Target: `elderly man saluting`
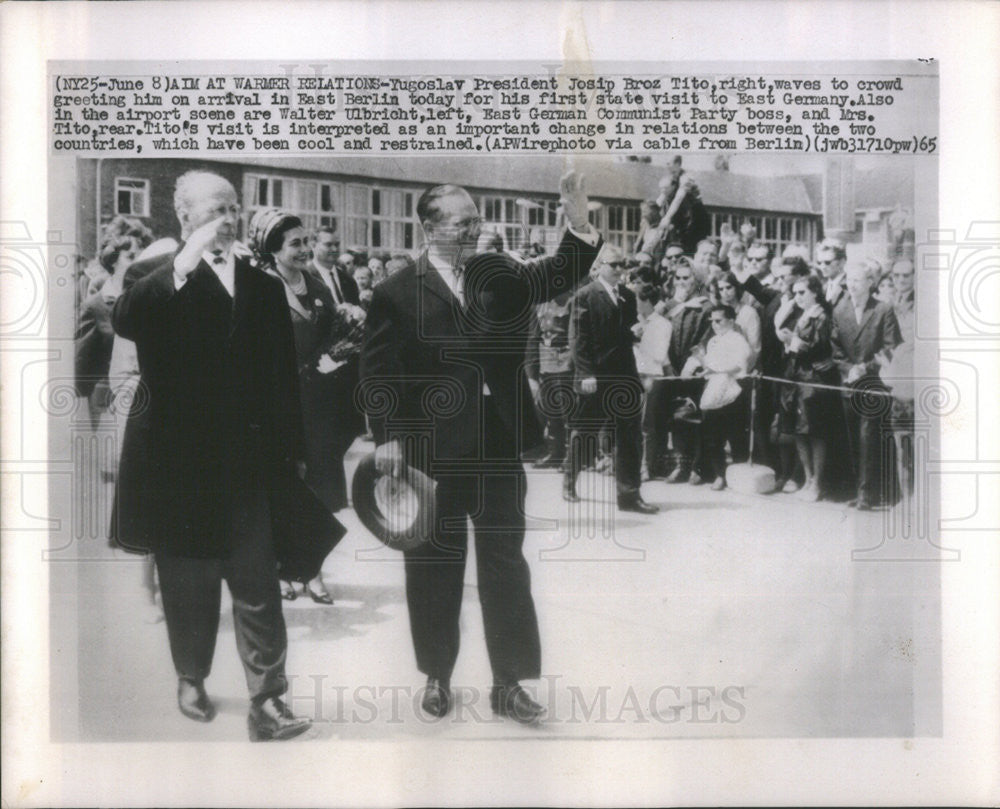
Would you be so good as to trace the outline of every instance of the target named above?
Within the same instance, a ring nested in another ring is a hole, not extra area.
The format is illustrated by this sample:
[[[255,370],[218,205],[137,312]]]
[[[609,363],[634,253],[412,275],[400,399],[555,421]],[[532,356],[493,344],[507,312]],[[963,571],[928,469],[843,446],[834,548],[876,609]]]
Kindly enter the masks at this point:
[[[444,716],[451,708],[450,679],[459,648],[459,621],[468,538],[465,518],[472,518],[476,542],[478,584],[493,679],[491,705],[493,712],[530,725],[544,712],[522,688],[519,681],[540,677],[540,641],[527,561],[523,558],[525,475],[519,453],[542,440],[523,364],[527,334],[536,305],[572,289],[587,273],[597,254],[600,239],[587,221],[587,199],[581,178],[570,172],[561,181],[562,207],[570,225],[555,255],[529,264],[502,253],[474,254],[482,223],[471,195],[456,185],[441,185],[424,192],[416,209],[429,246],[414,268],[403,269],[375,288],[367,320],[367,334],[362,356],[362,398],[379,388],[391,388],[393,405],[389,412],[370,406],[369,415],[377,446],[375,463],[382,474],[399,474],[404,463],[420,468],[437,481],[437,524],[427,543],[405,554],[407,600],[418,668],[428,677],[421,708],[431,716]]]
[[[284,671],[287,641],[272,540],[269,495],[280,474],[304,473],[302,425],[291,322],[281,282],[255,269],[233,249],[239,213],[235,191],[227,180],[209,172],[193,171],[178,178],[174,200],[184,242],[178,251],[131,265],[112,315],[116,333],[137,343],[142,388],[149,392],[148,409],[132,412],[125,436],[116,518],[118,541],[125,546],[150,548],[155,553],[171,652],[179,680],[178,703],[182,713],[197,721],[209,722],[216,712],[203,687],[211,667],[219,620],[222,578],[226,580],[232,596],[235,636],[251,699],[248,721],[251,740],[287,739],[307,729],[310,720],[294,716],[280,697],[288,690]]]

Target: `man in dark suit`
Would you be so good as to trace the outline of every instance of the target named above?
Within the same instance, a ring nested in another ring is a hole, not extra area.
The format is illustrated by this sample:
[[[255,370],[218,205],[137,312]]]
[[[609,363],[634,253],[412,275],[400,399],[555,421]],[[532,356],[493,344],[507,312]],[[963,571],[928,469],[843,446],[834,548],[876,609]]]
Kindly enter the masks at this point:
[[[881,467],[881,439],[891,405],[888,390],[879,378],[879,356],[895,348],[902,340],[892,305],[878,301],[870,295],[873,281],[864,265],[850,265],[846,273],[847,292],[833,310],[833,332],[831,338],[834,359],[840,368],[844,383],[853,388],[853,393],[844,393],[842,398],[848,431],[850,453],[857,482],[857,496],[853,503],[859,510],[868,510],[885,502],[887,494]],[[865,397],[865,391],[875,394]]]
[[[117,541],[124,546],[148,548],[155,553],[172,656],[179,680],[177,704],[186,717],[209,722],[216,712],[203,687],[211,667],[219,619],[222,578],[232,594],[235,635],[251,698],[248,721],[251,740],[286,739],[305,731],[310,721],[293,715],[281,698],[287,688],[284,669],[287,643],[271,531],[270,491],[282,474],[304,473],[302,424],[291,323],[281,282],[255,269],[233,249],[239,213],[235,191],[225,179],[207,172],[192,170],[178,179],[174,202],[184,241],[178,251],[131,266],[111,317],[116,333],[136,343],[141,371],[140,388],[149,393],[145,408],[132,408],[141,430],[126,430],[121,486],[132,495],[118,498]]]
[[[842,243],[834,240],[824,240],[816,250],[816,265],[823,284],[825,297],[832,308],[836,308],[846,295],[846,280],[844,272],[846,257],[846,252]]]
[[[638,373],[633,349],[634,335],[632,328],[638,321],[635,293],[620,283],[626,264],[621,249],[606,244],[599,259],[596,278],[577,292],[572,300],[569,338],[577,401],[571,421],[572,430],[569,453],[564,470],[563,498],[571,502],[580,501],[575,489],[577,477],[584,464],[588,443],[594,448],[601,428],[614,428],[615,472],[619,510],[649,514],[656,513],[658,508],[644,502],[640,496],[642,435],[641,422],[643,388]]]
[[[340,250],[340,243],[333,229],[323,225],[313,234],[313,260],[310,269],[330,290],[336,304],[348,303],[359,306],[359,289],[351,275],[338,265],[338,257]]]
[[[423,194],[416,208],[429,245],[414,267],[401,270],[375,287],[368,315],[366,342],[362,352],[360,398],[365,401],[376,443],[376,466],[381,473],[399,475],[405,462],[428,473],[437,483],[437,524],[427,543],[405,554],[407,600],[418,667],[428,678],[421,708],[433,716],[444,716],[451,707],[450,679],[459,648],[459,621],[468,538],[466,520],[471,517],[475,531],[479,590],[493,679],[491,706],[494,713],[531,724],[544,712],[522,688],[519,681],[540,677],[540,642],[527,562],[523,556],[525,475],[520,459],[522,450],[539,444],[542,437],[524,368],[527,333],[537,304],[572,289],[588,270],[597,253],[599,238],[587,222],[587,198],[580,180],[572,171],[561,180],[562,204],[570,226],[555,255],[529,264],[503,253],[474,254],[482,223],[471,195],[456,185],[436,186]]]
[[[335,466],[337,496],[333,510],[337,511],[348,506],[347,483],[343,465],[344,457],[356,438],[364,432],[364,417],[355,405],[354,394],[357,385],[359,358],[353,354],[343,365],[335,370],[324,382],[324,389],[328,395],[328,409],[336,416],[335,423],[336,440],[333,445],[331,463]],[[313,274],[321,280],[330,291],[336,306],[342,310],[360,306],[359,288],[352,276],[337,264],[340,242],[331,228],[321,227],[315,233],[313,239],[313,260],[310,268]]]

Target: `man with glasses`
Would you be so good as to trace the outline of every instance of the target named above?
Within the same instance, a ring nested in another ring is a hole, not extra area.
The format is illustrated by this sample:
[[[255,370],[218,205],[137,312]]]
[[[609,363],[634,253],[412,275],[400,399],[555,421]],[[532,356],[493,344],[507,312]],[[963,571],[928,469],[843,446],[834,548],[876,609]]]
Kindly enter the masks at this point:
[[[749,271],[753,276],[762,281],[767,276],[770,266],[770,250],[767,245],[757,242],[748,247],[746,253],[745,262]]]
[[[436,481],[436,521],[428,541],[404,554],[407,604],[418,669],[428,678],[420,707],[429,715],[443,718],[452,706],[450,679],[457,659],[470,518],[476,543],[477,579],[493,682],[490,699],[492,712],[528,724],[536,723],[545,710],[530,698],[519,681],[540,678],[541,648],[528,564],[524,556],[526,474],[520,459],[522,451],[540,444],[542,437],[524,368],[524,351],[536,305],[573,289],[585,277],[599,250],[600,238],[588,223],[587,198],[581,177],[570,171],[561,180],[561,203],[570,227],[553,255],[526,264],[505,253],[475,253],[482,223],[475,201],[463,187],[443,184],[425,191],[415,207],[428,244],[414,267],[399,271],[374,288],[362,353],[360,398],[367,408],[376,445],[375,466],[382,475],[401,476],[405,464],[420,469]]]
[[[837,307],[846,292],[846,281],[844,273],[844,268],[846,257],[846,251],[840,243],[827,239],[818,246],[816,257],[816,265],[823,284],[826,298],[831,307]]]
[[[174,202],[184,244],[177,251],[131,265],[113,312],[114,331],[136,343],[141,371],[141,387],[149,393],[148,408],[130,417],[124,443],[122,475],[116,505],[116,536],[122,546],[148,548],[155,553],[170,648],[178,678],[178,705],[183,715],[200,722],[211,721],[216,712],[203,687],[211,668],[219,621],[222,578],[227,582],[232,597],[234,632],[251,699],[248,722],[251,741],[287,739],[306,730],[310,721],[293,715],[281,698],[287,689],[285,666],[287,641],[271,529],[274,483],[287,475],[304,475],[304,439],[291,320],[281,281],[253,268],[235,242],[240,210],[234,189],[225,178],[203,171],[190,171],[177,180]]]
[[[660,265],[660,283],[663,284],[671,283],[675,272],[680,262],[684,257],[684,249],[679,243],[673,242],[667,246]]]
[[[576,480],[588,457],[592,456],[601,428],[613,431],[617,501],[619,510],[649,514],[656,513],[658,508],[645,502],[640,496],[642,439],[641,424],[642,387],[633,350],[633,326],[638,322],[635,294],[620,282],[627,266],[622,251],[617,247],[606,245],[599,259],[596,278],[577,292],[572,301],[569,338],[577,399],[571,421],[570,451],[564,470],[563,499],[577,503]]]

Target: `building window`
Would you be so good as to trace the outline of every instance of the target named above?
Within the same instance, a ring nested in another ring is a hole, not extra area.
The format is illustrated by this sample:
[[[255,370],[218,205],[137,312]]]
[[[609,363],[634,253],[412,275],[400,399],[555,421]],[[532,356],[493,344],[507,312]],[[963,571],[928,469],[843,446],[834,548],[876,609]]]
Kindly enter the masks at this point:
[[[640,226],[641,212],[640,207],[636,205],[607,205],[607,229],[606,238],[609,243],[614,244],[622,248],[626,253],[630,253],[634,250]]]
[[[519,205],[515,198],[511,198],[484,195],[480,199],[479,209],[484,223],[483,232],[499,233],[503,237],[505,250],[515,249],[527,244],[530,236],[526,222],[525,205]]]
[[[371,213],[371,196],[369,187],[361,185],[350,184],[345,187],[345,222],[342,246],[346,248],[362,247],[367,248],[369,244],[369,221]]]
[[[115,177],[115,214],[140,217],[149,217],[150,184],[149,180],[120,177]]]
[[[419,230],[415,216],[415,192],[401,189],[371,188],[371,247],[410,250],[418,246],[418,236]]]
[[[750,223],[756,228],[758,241],[768,247],[773,255],[780,255],[788,245],[795,243],[806,244],[811,250],[815,239],[815,230],[812,222],[809,218],[794,216],[781,216],[768,214],[755,215],[725,212],[711,212],[711,234],[717,237],[721,235],[721,227],[727,223],[737,234],[743,224]]]
[[[244,190],[245,227],[256,212],[262,208],[277,207],[297,216],[301,219],[306,230],[313,233],[319,226],[331,227],[338,233],[343,191],[341,184],[306,178],[283,177],[249,174],[244,177]]]

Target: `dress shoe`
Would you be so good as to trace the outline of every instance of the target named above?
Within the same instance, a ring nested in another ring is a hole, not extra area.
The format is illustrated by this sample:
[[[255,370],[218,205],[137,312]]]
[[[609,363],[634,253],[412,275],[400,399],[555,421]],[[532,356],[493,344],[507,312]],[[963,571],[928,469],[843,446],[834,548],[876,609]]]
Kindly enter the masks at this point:
[[[294,582],[282,580],[280,582],[281,593],[282,599],[290,601],[295,601],[298,595]]]
[[[309,728],[311,724],[311,719],[295,716],[284,702],[278,697],[269,697],[261,703],[252,703],[248,719],[249,736],[251,741],[285,740],[297,736]]]
[[[580,502],[581,498],[577,494],[575,490],[575,486],[564,484],[562,495],[564,500],[571,503]]]
[[[180,711],[189,718],[201,722],[210,722],[215,716],[216,711],[214,705],[206,694],[202,681],[179,678],[177,698]]]
[[[522,724],[531,725],[537,724],[545,712],[544,708],[533,700],[518,683],[510,685],[494,685],[490,695],[491,708],[494,714],[510,718]]]
[[[441,718],[447,715],[450,710],[452,698],[449,681],[437,678],[428,677],[421,703],[421,707],[424,712],[437,718]]]
[[[671,484],[680,483],[687,481],[690,473],[680,467],[676,467],[666,479],[666,482]]]
[[[648,515],[658,513],[659,507],[645,502],[638,494],[618,498],[618,507],[620,511],[634,512]]]
[[[319,604],[330,605],[334,605],[334,599],[326,589],[322,581],[313,580],[305,585],[305,593],[310,597],[312,601]]]

